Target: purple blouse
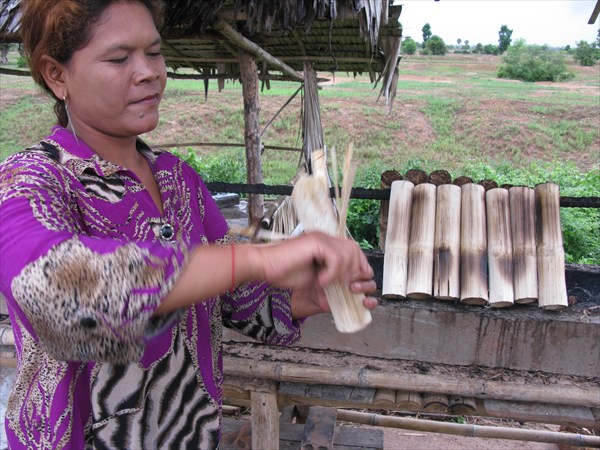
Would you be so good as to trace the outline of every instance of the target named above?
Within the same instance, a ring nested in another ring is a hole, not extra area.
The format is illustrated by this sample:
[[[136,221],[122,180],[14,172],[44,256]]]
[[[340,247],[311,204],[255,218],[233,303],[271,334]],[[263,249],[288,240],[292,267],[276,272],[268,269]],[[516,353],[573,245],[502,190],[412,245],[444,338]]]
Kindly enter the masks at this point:
[[[7,439],[11,448],[210,448],[219,445],[222,393],[222,325],[234,328],[249,336],[274,345],[290,344],[300,337],[299,323],[291,318],[290,293],[263,283],[250,283],[182,311],[158,318],[151,316],[178,277],[192,248],[201,244],[230,242],[227,224],[196,171],[169,152],[153,150],[138,140],[138,151],[148,159],[161,193],[164,209],[162,216],[146,188],[131,171],[103,160],[65,129],[58,127],[37,146],[9,157],[0,166],[0,290],[6,297],[15,338],[18,362],[17,375],[8,403],[5,421]]]

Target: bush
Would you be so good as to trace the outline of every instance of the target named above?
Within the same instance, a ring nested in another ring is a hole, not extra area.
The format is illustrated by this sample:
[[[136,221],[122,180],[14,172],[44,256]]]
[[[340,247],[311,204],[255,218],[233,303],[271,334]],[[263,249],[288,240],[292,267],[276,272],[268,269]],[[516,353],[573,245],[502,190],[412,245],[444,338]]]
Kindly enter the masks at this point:
[[[575,74],[568,70],[563,56],[561,52],[555,50],[551,50],[548,46],[527,45],[522,41],[510,47],[503,58],[504,64],[499,67],[497,77],[504,78],[514,79],[531,82],[542,81],[565,81],[574,78]]]
[[[489,44],[485,44],[487,45],[483,46],[482,51],[485,54],[494,55],[498,55],[499,51],[499,49],[497,45]]]
[[[445,43],[442,38],[436,35],[432,35],[427,41],[426,44],[426,48],[434,55],[445,55],[447,51],[447,47]]]
[[[187,148],[187,153],[183,153],[176,151],[172,152],[190,165],[195,171],[199,173],[205,183],[210,182],[238,183],[242,183],[246,182],[245,163],[240,153],[236,156],[228,157],[219,156],[209,157],[197,155],[191,148]]]
[[[600,48],[596,47],[596,43],[590,44],[586,41],[579,41],[575,50],[573,54],[573,58],[582,66],[594,66],[600,58]]]
[[[402,45],[402,52],[409,55],[413,55],[416,53],[417,47],[417,43],[412,38],[408,37],[403,40]]]

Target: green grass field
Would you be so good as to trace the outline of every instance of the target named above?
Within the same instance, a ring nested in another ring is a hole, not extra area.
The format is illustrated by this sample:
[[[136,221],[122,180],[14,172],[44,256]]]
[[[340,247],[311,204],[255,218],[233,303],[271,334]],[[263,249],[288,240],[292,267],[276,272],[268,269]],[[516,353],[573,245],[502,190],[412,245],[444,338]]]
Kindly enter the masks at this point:
[[[491,178],[501,183],[533,185],[548,181],[558,182],[563,196],[600,196],[600,66],[582,67],[571,62],[569,68],[576,73],[575,79],[565,83],[528,83],[496,78],[501,58],[487,55],[448,55],[443,57],[407,56],[402,59],[396,100],[390,113],[383,99],[377,102],[378,90],[365,76],[319,74],[330,81],[322,83],[319,93],[321,114],[326,146],[336,146],[340,154],[351,141],[360,164],[355,186],[378,187],[380,175],[384,170],[418,168],[428,171],[446,168],[453,176],[466,175],[477,179]],[[244,126],[241,87],[238,82],[228,82],[220,93],[215,82],[211,82],[206,99],[203,82],[188,80],[170,80],[162,103],[159,127],[144,137],[151,145],[188,142],[242,143]],[[54,123],[51,101],[26,77],[0,75],[0,159],[38,141]],[[600,264],[600,220],[597,210],[563,210],[563,227],[567,241],[580,241],[577,253],[569,261]],[[298,94],[261,137],[264,145],[301,147],[301,98]],[[216,174],[231,173],[230,179],[244,180],[244,148],[203,146],[192,148],[203,161],[203,167]],[[264,180],[270,184],[286,184],[296,174],[299,152],[266,150],[263,155]],[[272,81],[270,89],[260,93],[261,123],[263,127],[298,88],[298,83]],[[368,225],[376,214],[377,205],[363,201],[353,201],[354,214]],[[9,67],[15,68],[16,56],[12,53]],[[367,244],[377,238],[363,233]],[[575,228],[576,237],[570,238],[570,226]],[[185,154],[189,149],[177,149]]]

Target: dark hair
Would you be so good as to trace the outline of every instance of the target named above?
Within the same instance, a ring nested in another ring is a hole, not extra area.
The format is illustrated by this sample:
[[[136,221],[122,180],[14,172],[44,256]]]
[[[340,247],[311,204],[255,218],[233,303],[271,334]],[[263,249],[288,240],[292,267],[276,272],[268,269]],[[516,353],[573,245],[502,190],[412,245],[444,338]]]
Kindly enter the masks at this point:
[[[43,56],[48,55],[60,63],[67,63],[71,58],[74,52],[86,46],[90,39],[92,29],[109,6],[118,2],[139,2],[146,6],[151,14],[158,30],[162,29],[164,8],[162,0],[22,0],[21,7],[20,32],[24,50],[33,80],[56,100],[54,108],[59,124],[66,126],[68,121],[63,99],[57,98],[46,83],[42,75],[41,65]]]

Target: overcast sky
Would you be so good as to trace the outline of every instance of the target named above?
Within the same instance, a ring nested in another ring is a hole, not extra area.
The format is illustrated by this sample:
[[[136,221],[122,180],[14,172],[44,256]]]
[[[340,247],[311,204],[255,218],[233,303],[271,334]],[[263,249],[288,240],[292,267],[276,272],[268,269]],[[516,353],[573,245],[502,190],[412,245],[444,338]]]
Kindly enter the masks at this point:
[[[410,36],[418,42],[422,41],[422,28],[426,23],[430,23],[432,34],[441,37],[447,45],[456,44],[458,37],[463,41],[468,40],[470,45],[483,44],[498,44],[498,32],[503,24],[513,31],[511,38],[513,43],[516,39],[525,39],[528,44],[547,44],[551,46],[562,47],[569,45],[574,48],[578,41],[584,40],[590,43],[596,41],[600,17],[593,26],[588,23],[597,0],[413,0],[395,0],[395,3],[404,5],[400,18],[403,27],[403,36]]]

